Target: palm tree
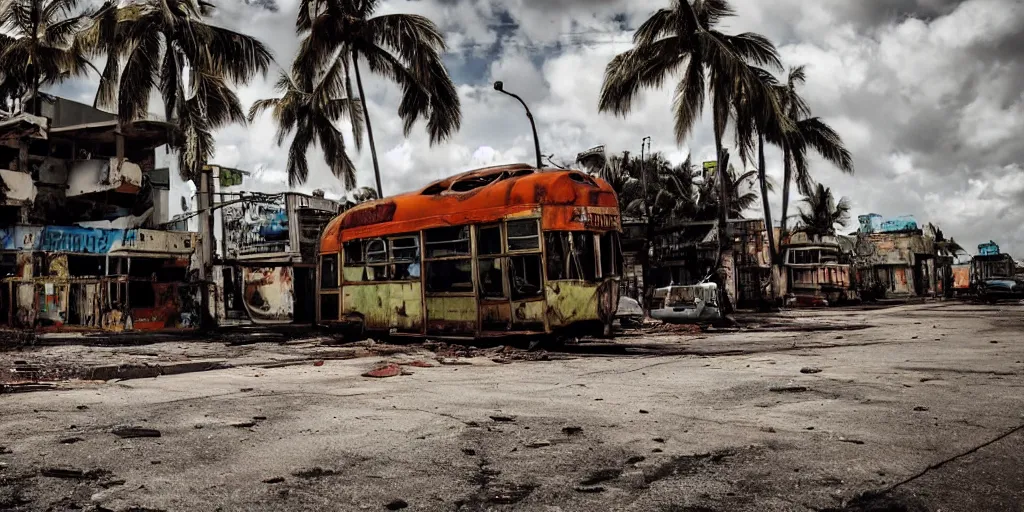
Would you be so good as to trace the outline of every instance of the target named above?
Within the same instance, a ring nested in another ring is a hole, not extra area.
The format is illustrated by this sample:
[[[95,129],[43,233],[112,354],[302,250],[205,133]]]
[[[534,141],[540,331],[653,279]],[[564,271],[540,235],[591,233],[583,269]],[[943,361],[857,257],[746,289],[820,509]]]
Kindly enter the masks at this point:
[[[705,94],[709,92],[717,157],[721,167],[727,168],[727,157],[722,142],[738,83],[752,82],[756,80],[748,64],[782,69],[775,46],[763,36],[753,33],[727,35],[715,29],[719,22],[735,13],[727,0],[689,0],[673,0],[670,8],[659,10],[640,26],[634,35],[634,48],[616,56],[607,66],[599,102],[599,111],[625,115],[631,110],[633,99],[641,88],[660,87],[668,76],[682,68],[682,78],[675,88],[674,115],[676,141],[682,143],[699,117],[705,104]],[[727,223],[729,194],[724,173],[719,173],[720,203],[718,221],[723,230]],[[719,281],[724,281],[723,257],[727,248],[727,237],[720,236]],[[727,313],[732,309],[724,293],[723,311]]]
[[[251,123],[262,111],[270,109],[278,127],[276,143],[280,146],[291,132],[295,132],[289,151],[287,166],[289,186],[298,186],[308,179],[307,149],[318,143],[323,150],[325,159],[333,174],[341,180],[348,191],[356,187],[355,167],[347,154],[343,135],[333,123],[341,118],[356,113],[350,120],[357,138],[361,135],[362,119],[357,115],[362,109],[360,100],[340,96],[344,94],[344,68],[337,62],[314,84],[306,76],[293,79],[282,73],[277,81],[276,90],[283,93],[283,97],[256,101],[250,108],[248,119]]]
[[[791,181],[796,181],[799,192],[805,196],[811,194],[814,182],[809,172],[807,160],[807,149],[812,149],[843,172],[853,174],[854,168],[851,155],[844,145],[840,136],[818,117],[811,117],[810,109],[796,90],[797,86],[803,84],[806,79],[804,67],[800,66],[790,70],[786,83],[777,87],[779,102],[788,122],[775,141],[783,149],[784,169],[782,204],[781,231],[784,235],[786,231],[790,186]]]
[[[255,38],[207,23],[204,19],[212,13],[213,5],[203,0],[137,0],[119,7],[117,0],[108,0],[93,16],[91,25],[79,34],[77,44],[97,56],[105,55],[106,59],[95,102],[98,107],[116,107],[119,120],[126,123],[147,117],[151,91],[157,88],[163,102],[166,121],[176,121],[183,140],[177,141],[180,171],[185,179],[194,179],[201,167],[214,153],[213,130],[232,122],[245,123],[246,116],[234,91],[235,86],[245,84],[257,74],[265,75],[272,58],[268,49]]]
[[[38,98],[39,89],[43,86],[62,82],[66,78],[82,75],[91,67],[82,48],[75,44],[75,35],[85,20],[75,12],[78,0],[4,0],[0,5],[0,32],[6,33],[0,43],[0,67],[3,71],[5,92],[21,96],[28,90],[32,91],[33,113],[39,116],[41,112],[41,104]]]
[[[848,198],[844,197],[836,202],[830,189],[819,183],[810,195],[806,196],[802,201],[806,208],[801,208],[799,212],[799,224],[797,230],[811,235],[824,236],[834,236],[836,232],[836,225],[844,226],[850,221],[850,206]]]
[[[383,196],[380,172],[360,69],[361,58],[370,70],[398,84],[404,93],[397,114],[403,119],[405,136],[421,116],[426,119],[431,145],[451,137],[460,128],[461,112],[457,91],[440,57],[446,48],[443,36],[433,22],[422,16],[407,14],[373,16],[378,0],[301,0],[296,21],[297,32],[304,36],[293,66],[293,76],[316,76],[329,66],[340,65],[346,70],[346,97],[353,98],[351,81],[347,78],[350,63],[354,69],[373,162],[378,196]],[[356,138],[357,148],[361,147],[361,139]],[[354,118],[356,112],[352,111],[349,116]]]

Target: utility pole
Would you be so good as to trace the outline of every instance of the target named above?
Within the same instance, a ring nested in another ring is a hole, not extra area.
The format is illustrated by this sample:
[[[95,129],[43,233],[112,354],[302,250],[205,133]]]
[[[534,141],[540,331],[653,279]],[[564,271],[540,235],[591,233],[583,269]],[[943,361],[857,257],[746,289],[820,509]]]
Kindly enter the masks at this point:
[[[213,200],[212,166],[202,165],[199,170],[198,177],[198,185],[199,231],[202,243],[202,251],[200,259],[199,275],[202,288],[201,297],[201,325],[206,328],[215,326],[214,316],[210,314],[211,296],[215,290],[210,289],[213,282],[213,263],[214,247],[213,232],[214,220],[212,208]]]
[[[651,271],[653,256],[654,230],[653,207],[650,200],[649,183],[647,173],[645,153],[645,145],[648,154],[650,151],[650,136],[645,136],[641,142],[641,151],[640,164],[642,184],[644,197],[643,201],[644,203],[646,220],[647,234],[644,274],[643,295],[645,304],[650,304],[649,295],[646,290],[651,289]]]

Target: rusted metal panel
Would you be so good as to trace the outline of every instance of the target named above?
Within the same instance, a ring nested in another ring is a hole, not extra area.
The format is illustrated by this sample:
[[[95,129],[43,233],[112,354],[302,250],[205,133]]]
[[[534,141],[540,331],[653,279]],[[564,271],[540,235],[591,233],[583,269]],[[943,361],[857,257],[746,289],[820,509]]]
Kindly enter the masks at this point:
[[[546,308],[546,314],[549,328],[554,329],[568,326],[573,323],[583,321],[600,320],[599,308],[598,283],[588,283],[580,281],[552,281],[545,284]]]
[[[242,267],[243,285],[243,302],[251,320],[255,323],[263,324],[284,323],[290,323],[294,316],[293,277],[293,269],[289,267]]]
[[[480,306],[481,326],[481,331],[508,331],[512,329],[511,319],[512,311],[510,302],[506,299],[499,302],[481,302]]]
[[[427,296],[426,301],[426,310],[427,314],[426,327],[428,333],[437,334],[473,334],[477,328],[477,304],[475,296],[453,296],[433,297]]]
[[[342,287],[342,318],[351,315],[361,316],[366,330],[389,330],[391,326],[390,300],[387,296],[387,290],[383,284],[368,284],[346,285]]]
[[[513,330],[520,331],[545,331],[546,302],[543,300],[534,300],[530,301],[513,301],[511,306]]]
[[[421,286],[420,282],[402,282],[400,283],[389,283],[383,286],[389,301],[389,311],[391,318],[390,327],[400,332],[413,333],[422,331],[423,323],[422,313],[423,309]]]

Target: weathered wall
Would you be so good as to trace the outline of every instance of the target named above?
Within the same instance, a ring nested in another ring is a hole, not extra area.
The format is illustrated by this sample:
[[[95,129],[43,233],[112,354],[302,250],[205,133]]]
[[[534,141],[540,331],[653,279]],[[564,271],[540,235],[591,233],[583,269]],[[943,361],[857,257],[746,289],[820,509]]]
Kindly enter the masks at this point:
[[[222,208],[224,249],[225,257],[230,258],[253,254],[289,253],[291,246],[287,210],[282,197],[270,202],[240,202]]]
[[[68,185],[67,196],[70,197],[99,192],[111,191],[115,190],[120,192],[133,193],[138,191],[142,184],[142,170],[140,166],[126,160],[119,162],[115,157],[108,160],[79,160],[74,162],[68,174]]]
[[[74,226],[15,226],[11,227],[0,227],[0,248],[7,250],[55,252],[91,254],[142,253],[188,255],[195,251],[197,234],[189,232],[171,232],[143,229],[111,229],[89,228]]]

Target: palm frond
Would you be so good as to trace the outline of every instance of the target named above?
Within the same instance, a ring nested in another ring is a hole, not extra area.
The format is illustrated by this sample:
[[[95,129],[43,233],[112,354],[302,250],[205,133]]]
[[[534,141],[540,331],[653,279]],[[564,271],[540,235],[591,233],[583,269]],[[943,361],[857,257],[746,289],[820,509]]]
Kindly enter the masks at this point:
[[[678,29],[679,23],[677,10],[664,8],[655,12],[654,14],[638,27],[633,37],[634,44],[639,46],[644,45],[649,45],[661,38],[672,34]]]
[[[634,98],[642,88],[660,87],[666,78],[682,65],[686,59],[686,47],[683,40],[676,36],[670,36],[646,45],[639,46],[615,56],[606,68],[599,101],[599,111],[605,112],[609,111],[617,115],[623,116],[629,112]]]

